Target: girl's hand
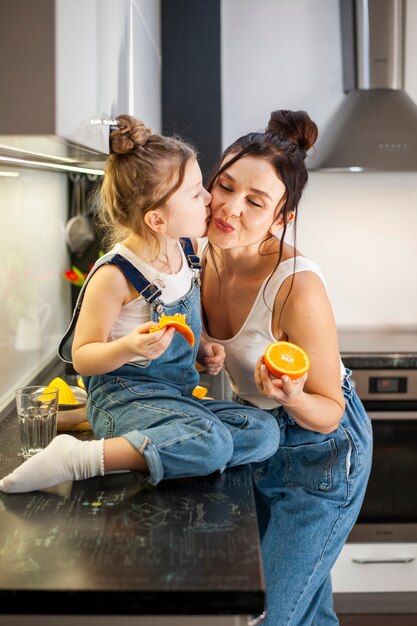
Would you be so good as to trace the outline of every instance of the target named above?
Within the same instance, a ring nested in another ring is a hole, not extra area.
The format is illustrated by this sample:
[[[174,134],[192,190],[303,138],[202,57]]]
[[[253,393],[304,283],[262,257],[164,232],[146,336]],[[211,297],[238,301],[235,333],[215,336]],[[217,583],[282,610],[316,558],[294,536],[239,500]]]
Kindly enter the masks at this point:
[[[197,360],[202,365],[203,365],[208,374],[213,375],[217,375],[222,369],[225,357],[225,351],[223,346],[217,343],[201,341],[198,352]]]
[[[154,360],[164,353],[172,341],[175,329],[171,327],[165,327],[161,330],[149,333],[150,328],[157,325],[155,322],[150,321],[137,327],[128,335],[124,338],[127,348],[132,354],[141,356],[147,359]]]
[[[308,376],[308,372],[298,379],[294,380],[287,376],[280,378],[276,378],[272,377],[263,360],[263,356],[261,356],[256,365],[254,379],[259,391],[267,397],[276,401],[283,406],[291,407],[296,403],[297,399],[303,392],[304,385]]]

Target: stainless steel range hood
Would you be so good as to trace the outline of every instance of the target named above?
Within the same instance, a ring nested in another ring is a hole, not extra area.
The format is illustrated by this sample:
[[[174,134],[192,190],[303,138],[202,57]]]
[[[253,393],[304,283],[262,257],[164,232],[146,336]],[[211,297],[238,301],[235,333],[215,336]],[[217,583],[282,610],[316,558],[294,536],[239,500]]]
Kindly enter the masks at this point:
[[[344,89],[347,96],[319,137],[316,149],[309,154],[308,165],[310,170],[323,170],[339,172],[386,171],[417,171],[417,104],[404,92],[404,54],[405,0],[340,0]]]

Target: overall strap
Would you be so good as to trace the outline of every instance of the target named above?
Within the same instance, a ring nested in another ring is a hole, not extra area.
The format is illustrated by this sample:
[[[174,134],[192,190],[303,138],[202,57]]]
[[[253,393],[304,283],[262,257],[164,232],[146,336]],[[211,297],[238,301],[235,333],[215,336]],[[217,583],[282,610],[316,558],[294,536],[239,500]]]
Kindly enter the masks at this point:
[[[201,265],[199,257],[195,255],[191,240],[188,238],[181,238],[180,241],[183,247],[184,252],[189,266],[192,270],[201,270]]]
[[[115,254],[107,263],[117,265],[127,279],[135,288],[145,300],[149,305],[160,296],[162,292],[155,284],[149,282],[137,268],[124,257],[119,254]]]
[[[76,325],[79,315],[86,287],[92,276],[99,267],[106,264],[112,264],[117,265],[127,279],[140,294],[149,305],[155,302],[162,292],[157,286],[149,282],[134,265],[121,255],[110,253],[101,257],[95,264],[89,273],[82,287],[77,299],[70,324],[58,347],[58,356],[65,362],[72,363],[72,347]]]

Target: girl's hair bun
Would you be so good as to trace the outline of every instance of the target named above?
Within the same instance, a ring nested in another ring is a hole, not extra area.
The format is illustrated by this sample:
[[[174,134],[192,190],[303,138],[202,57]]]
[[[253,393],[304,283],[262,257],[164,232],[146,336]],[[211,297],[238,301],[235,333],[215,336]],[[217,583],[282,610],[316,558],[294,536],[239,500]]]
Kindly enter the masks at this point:
[[[124,114],[117,117],[118,127],[110,133],[110,151],[115,154],[126,154],[134,150],[138,147],[145,145],[152,133],[151,129],[147,128],[143,122],[129,115]]]
[[[318,134],[318,130],[316,125],[305,111],[276,110],[272,112],[268,125],[266,129],[266,133],[276,136],[280,139],[296,144],[300,149],[306,152],[313,146],[317,139]]]

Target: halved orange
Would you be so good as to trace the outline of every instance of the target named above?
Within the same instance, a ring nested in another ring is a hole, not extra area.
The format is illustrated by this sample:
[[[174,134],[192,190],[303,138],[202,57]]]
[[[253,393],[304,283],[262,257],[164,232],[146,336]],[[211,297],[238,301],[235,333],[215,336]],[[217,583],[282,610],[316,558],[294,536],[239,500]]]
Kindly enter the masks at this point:
[[[268,344],[264,354],[264,362],[268,370],[274,377],[279,378],[286,375],[294,380],[305,374],[310,369],[310,360],[307,354],[302,348],[295,344],[284,341],[279,341]]]
[[[175,328],[179,333],[183,335],[190,345],[193,346],[194,344],[194,334],[192,330],[186,322],[186,316],[182,314],[177,313],[171,316],[168,316],[164,314],[159,318],[157,326],[151,328],[148,332],[155,332],[167,326]]]

